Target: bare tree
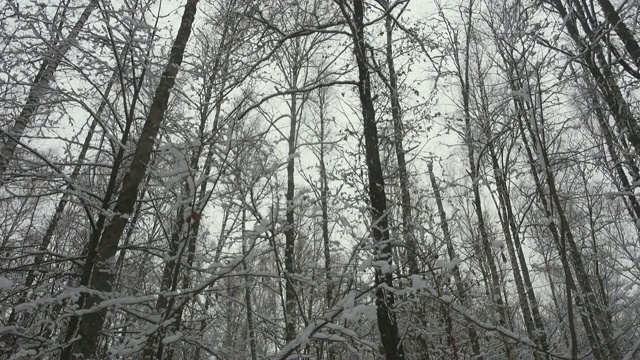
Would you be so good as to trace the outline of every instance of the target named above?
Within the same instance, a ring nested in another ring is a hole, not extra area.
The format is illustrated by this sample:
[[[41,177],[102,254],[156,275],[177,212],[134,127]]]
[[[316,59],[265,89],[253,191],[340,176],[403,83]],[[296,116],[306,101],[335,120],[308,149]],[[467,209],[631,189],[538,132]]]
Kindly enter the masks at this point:
[[[395,297],[393,293],[382,287],[393,287],[391,267],[392,263],[392,246],[389,235],[387,207],[383,175],[379,152],[377,127],[372,95],[370,72],[366,48],[364,2],[359,0],[353,2],[353,13],[351,14],[343,1],[339,3],[340,9],[350,28],[354,51],[358,68],[358,91],[362,108],[362,116],[364,129],[365,151],[368,173],[368,188],[371,211],[371,231],[375,244],[375,260],[386,264],[375,269],[376,299],[378,327],[385,353],[386,359],[404,359],[404,352],[401,340],[399,336],[398,327],[393,309]]]
[[[167,66],[163,73],[133,156],[129,171],[123,179],[121,192],[118,197],[114,210],[115,214],[99,239],[93,239],[89,244],[89,250],[86,260],[85,270],[82,276],[81,283],[99,291],[108,291],[112,288],[113,272],[102,270],[113,258],[117,252],[118,244],[128,221],[128,217],[133,211],[138,195],[138,190],[148,166],[155,140],[164,116],[172,87],[179,70],[195,16],[198,0],[188,0],[184,12],[181,25],[175,39]],[[96,350],[98,335],[103,325],[106,310],[100,310],[83,316],[81,322],[77,316],[71,319],[67,330],[66,341],[70,342],[76,335],[76,330],[80,336],[80,341],[72,346],[68,343],[61,353],[60,359],[70,359],[72,353],[78,352],[87,357],[93,356]],[[91,308],[100,300],[95,296],[88,296],[84,293],[79,303],[80,308]]]
[[[51,49],[49,54],[43,61],[30,89],[27,100],[19,115],[15,120],[10,130],[3,133],[4,141],[0,158],[0,184],[4,183],[5,179],[5,172],[12,159],[17,146],[33,115],[36,111],[48,86],[51,81],[58,66],[76,41],[78,36],[88,20],[91,14],[97,6],[99,0],[91,0],[74,25],[68,36],[64,39],[60,39],[58,44]]]

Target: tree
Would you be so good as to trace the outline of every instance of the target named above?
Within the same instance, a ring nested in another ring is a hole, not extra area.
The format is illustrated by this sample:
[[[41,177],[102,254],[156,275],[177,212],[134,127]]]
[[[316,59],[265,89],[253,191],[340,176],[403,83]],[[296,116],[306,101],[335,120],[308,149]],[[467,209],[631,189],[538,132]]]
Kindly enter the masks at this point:
[[[368,188],[371,211],[371,233],[375,243],[375,261],[382,261],[385,265],[375,269],[376,299],[378,327],[385,353],[386,359],[404,359],[404,351],[399,336],[398,327],[393,310],[394,302],[394,294],[381,286],[393,287],[391,268],[392,262],[392,252],[388,226],[386,196],[378,146],[378,137],[374,106],[373,105],[369,65],[367,59],[364,18],[364,5],[362,1],[356,0],[353,4],[353,14],[349,13],[344,3],[339,3],[340,9],[350,28],[354,51],[358,68],[358,91],[362,109],[362,116],[364,129],[365,151],[368,173]]]
[[[154,0],[112,3],[66,0],[61,3],[21,2],[0,6],[0,118],[4,151],[0,163],[0,356],[13,359],[32,358],[222,359],[470,358],[593,359],[634,358],[638,354],[640,255],[640,219],[637,117],[638,61],[634,3],[544,1],[435,3],[437,12],[427,3],[407,1],[276,1],[230,0],[207,2],[188,0],[179,12]]]
[[[10,131],[4,133],[4,142],[0,159],[0,184],[4,183],[5,179],[5,172],[11,161],[18,144],[33,115],[42,101],[42,97],[47,87],[51,81],[58,66],[67,53],[74,44],[80,32],[83,28],[94,10],[98,4],[98,0],[91,0],[74,25],[68,36],[64,39],[60,39],[58,33],[53,42],[54,46],[51,48],[49,53],[42,62],[39,70],[31,86],[27,100],[18,117],[16,118]]]
[[[102,269],[114,257],[129,217],[132,213],[138,196],[139,187],[147,169],[157,134],[165,113],[171,90],[183,59],[185,48],[190,35],[198,0],[188,0],[186,5],[181,24],[173,45],[167,66],[163,73],[134,153],[129,170],[122,181],[122,189],[115,204],[113,217],[100,238],[96,237],[91,239],[83,273],[81,280],[81,285],[89,285],[94,289],[100,291],[108,291],[112,290],[113,273]],[[77,351],[72,351],[72,347],[68,343],[60,355],[60,359],[70,359],[72,353],[78,352],[87,357],[93,356],[96,351],[98,333],[102,327],[106,313],[104,309],[100,311],[83,316],[81,320],[74,316],[70,322],[67,330],[66,341],[70,342],[76,335],[76,329],[80,336],[80,341],[72,346]],[[79,302],[79,307],[85,309],[93,307],[98,301],[98,297],[83,295]]]

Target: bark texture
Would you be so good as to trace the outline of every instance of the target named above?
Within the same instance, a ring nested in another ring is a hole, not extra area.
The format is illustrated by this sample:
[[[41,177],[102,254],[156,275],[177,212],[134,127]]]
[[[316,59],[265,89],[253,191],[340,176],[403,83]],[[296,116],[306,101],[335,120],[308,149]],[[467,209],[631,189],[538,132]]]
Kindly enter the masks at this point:
[[[380,267],[375,268],[376,299],[378,327],[386,359],[390,360],[405,359],[404,350],[399,336],[397,322],[393,311],[395,298],[393,293],[384,288],[393,288],[391,265],[392,265],[392,247],[389,234],[386,197],[383,173],[380,159],[377,128],[371,90],[371,82],[368,63],[367,62],[364,26],[364,2],[360,0],[353,0],[353,22],[350,24],[351,28],[359,77],[358,88],[362,109],[364,127],[365,149],[365,155],[368,171],[368,189],[372,218],[371,231],[375,244],[375,261],[385,261],[390,268],[385,271]],[[343,5],[342,10],[346,12]]]
[[[112,282],[115,272],[108,267],[115,257],[120,239],[137,200],[139,187],[145,175],[154,145],[167,108],[169,97],[181,64],[196,12],[198,0],[187,0],[180,27],[171,50],[168,64],[163,72],[136,147],[129,170],[122,181],[122,189],[117,199],[112,219],[104,230],[96,251],[96,257],[91,276],[91,288],[99,293],[106,294],[112,290]],[[68,346],[61,352],[61,359],[71,359],[71,353],[81,353],[86,359],[95,356],[101,330],[106,316],[106,309],[99,309],[83,316],[78,329],[79,340],[72,347]],[[89,297],[84,305],[84,309],[88,309],[99,303],[100,297],[94,295]]]
[[[77,39],[80,32],[97,6],[99,0],[91,0],[73,27],[67,38],[61,40],[61,44],[51,50],[50,57],[44,60],[31,88],[26,102],[19,115],[16,119],[11,129],[7,132],[0,156],[0,186],[5,180],[5,173],[12,159],[17,146],[39,105],[56,70],[60,63]]]

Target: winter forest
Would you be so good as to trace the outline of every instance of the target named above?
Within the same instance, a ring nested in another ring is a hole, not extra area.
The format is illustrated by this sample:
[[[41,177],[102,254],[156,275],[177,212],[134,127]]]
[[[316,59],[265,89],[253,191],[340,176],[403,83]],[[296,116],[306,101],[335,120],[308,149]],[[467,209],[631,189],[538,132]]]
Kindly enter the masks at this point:
[[[250,360],[265,359],[390,360],[419,359],[640,359],[640,5],[639,1],[574,0],[2,0],[0,8],[0,359],[95,359]]]

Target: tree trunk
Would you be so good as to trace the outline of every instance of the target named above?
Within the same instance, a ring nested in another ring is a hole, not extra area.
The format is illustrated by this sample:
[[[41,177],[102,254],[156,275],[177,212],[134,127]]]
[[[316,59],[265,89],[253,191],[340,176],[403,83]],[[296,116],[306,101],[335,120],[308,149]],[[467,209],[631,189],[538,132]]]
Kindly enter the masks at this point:
[[[620,17],[616,9],[609,0],[598,0],[605,17],[625,46],[626,49],[637,68],[640,68],[640,48],[631,31]]]
[[[620,185],[620,190],[624,192],[634,192],[626,173],[623,167],[624,160],[619,157],[617,150],[621,145],[613,134],[606,115],[604,111],[599,98],[594,92],[596,87],[592,80],[586,76],[584,77],[588,87],[589,97],[593,106],[594,113],[605,141],[606,147],[609,153],[610,161],[615,171],[612,177],[617,177]],[[635,195],[629,195],[624,198],[627,209],[631,218],[635,220],[640,219],[640,203]],[[628,164],[631,167],[635,165],[632,162]],[[628,149],[622,148],[623,153]]]
[[[383,173],[380,159],[377,128],[371,90],[371,82],[367,60],[364,33],[364,0],[353,0],[353,22],[349,21],[351,28],[355,55],[358,68],[358,88],[362,109],[365,144],[365,155],[368,171],[368,190],[371,209],[371,232],[376,245],[374,258],[377,262],[382,261],[386,262],[388,269],[381,267],[375,267],[376,301],[378,326],[385,355],[387,360],[405,359],[404,350],[398,331],[394,310],[394,294],[384,288],[393,288],[392,273],[392,245],[390,241],[388,223],[386,198]],[[344,4],[340,3],[342,12],[346,19],[350,18]]]
[[[296,291],[292,281],[292,276],[295,272],[294,263],[294,255],[296,235],[295,229],[294,218],[295,171],[295,161],[297,130],[298,111],[297,106],[297,94],[291,94],[291,101],[289,105],[290,129],[288,140],[287,182],[286,203],[286,223],[284,231],[285,239],[284,264],[285,266],[285,313],[286,311],[285,341],[288,343],[294,340],[296,335]],[[296,81],[298,76],[293,76]]]
[[[192,221],[194,212],[198,217],[203,212],[206,199],[208,181],[203,181],[200,185],[199,194],[196,195],[197,189],[191,189],[189,180],[184,182],[183,191],[188,201],[188,210],[183,203],[178,209],[170,241],[169,256],[170,260],[165,264],[160,290],[174,292],[177,288],[181,262],[185,252],[187,252],[187,267],[190,268],[194,258],[197,237],[199,232],[199,221]],[[220,43],[212,68],[211,74],[205,79],[204,88],[198,133],[200,144],[192,154],[189,163],[189,170],[197,174],[199,166],[198,165],[205,146],[206,138],[211,137],[219,132],[220,115],[222,103],[222,92],[227,82],[228,59],[227,38],[230,28],[229,22],[225,20]],[[171,324],[173,332],[178,330],[181,321],[182,309],[173,309],[174,301],[170,301],[165,295],[160,294],[156,304],[156,308],[166,321],[168,316],[173,316],[175,321]],[[163,339],[167,329],[161,329],[148,341],[143,358],[152,359],[160,357],[164,351]],[[211,170],[213,143],[206,155],[203,174],[205,178],[209,177]],[[210,103],[215,95],[213,127],[210,133],[205,134],[206,125],[210,115]],[[214,87],[216,80],[220,81],[220,91],[214,94]],[[185,274],[183,282],[189,283],[189,274]],[[167,359],[172,358],[173,352],[170,348]],[[185,288],[189,288],[185,283]]]
[[[320,197],[321,219],[322,242],[324,262],[324,274],[326,290],[325,293],[325,309],[330,310],[334,300],[334,287],[331,270],[332,263],[331,262],[328,205],[329,189],[325,158],[327,151],[325,144],[327,136],[327,121],[326,117],[327,103],[327,93],[326,89],[320,89],[318,95],[318,107],[320,127],[319,137],[320,147],[318,156],[320,177]],[[327,358],[331,360],[335,359],[334,349],[329,346],[327,350]],[[322,357],[322,353],[325,346],[331,342],[323,342],[319,350],[319,357]]]
[[[257,360],[257,354],[253,314],[252,303],[251,288],[249,282],[249,276],[245,275],[244,278],[244,286],[245,294],[244,292],[246,314],[247,318],[247,324],[249,339],[249,343],[251,358],[251,360]],[[246,219],[246,210],[244,207],[244,202],[243,200],[242,218],[241,223],[243,255],[248,256],[247,244]],[[246,272],[248,268],[246,261],[243,261],[243,270]]]
[[[636,150],[636,154],[640,154],[640,128],[628,102],[626,101],[616,80],[617,76],[612,71],[604,56],[599,40],[600,35],[593,31],[585,19],[586,17],[582,8],[578,3],[573,2],[570,15],[561,0],[553,0],[552,3],[560,15],[565,19],[568,32],[577,47],[586,66],[598,86],[607,105],[621,133],[625,135]],[[588,39],[586,40],[581,36],[576,23],[577,17]],[[626,37],[627,41],[631,40],[636,41],[631,37]]]
[[[494,258],[485,222],[479,187],[479,179],[476,168],[476,163],[474,160],[473,142],[467,142],[469,161],[469,171],[472,183],[473,197],[473,202],[478,224],[478,229],[480,234],[481,246],[485,261],[489,269],[489,273],[490,291],[491,298],[495,305],[500,318],[498,323],[505,328],[508,328],[507,311],[502,294],[500,276]],[[514,359],[512,346],[506,339],[504,341],[506,359]],[[467,127],[468,137],[470,140],[470,127]]]
[[[111,212],[112,200],[117,190],[119,176],[125,154],[125,147],[128,142],[133,124],[133,116],[127,116],[125,127],[121,136],[118,149],[112,164],[108,183],[103,196],[99,216],[94,228],[92,230],[88,241],[83,251],[84,259],[84,263],[80,271],[79,286],[89,286],[94,265],[96,260],[98,244],[103,230],[107,221],[107,214]],[[68,358],[68,354],[71,350],[69,342],[75,337],[80,320],[80,316],[72,316],[68,322],[65,338],[66,344],[61,353],[61,359]],[[89,293],[82,293],[76,304],[77,308],[84,308],[89,296]]]
[[[450,231],[446,212],[445,211],[439,186],[433,170],[433,164],[432,160],[428,160],[427,167],[431,185],[434,192],[434,196],[440,220],[440,225],[450,261],[451,261],[457,256],[455,250]],[[459,267],[455,266],[452,271],[455,283],[455,287],[459,301],[462,306],[467,306],[466,295],[466,291],[460,272]],[[472,345],[472,357],[477,360],[482,360],[481,351],[476,331],[473,324],[468,321],[466,325],[469,338]]]
[[[516,248],[520,244],[514,245],[513,235],[517,234],[517,228],[512,234],[511,229],[515,227],[514,215],[512,211],[506,180],[503,176],[503,171],[500,167],[493,144],[489,142],[488,147],[496,183],[499,201],[498,211],[501,212],[500,219],[508,253],[511,264],[518,297],[523,318],[527,332],[530,338],[536,341],[544,351],[548,350],[545,334],[540,335],[536,325],[534,323],[532,312],[526,290],[530,289],[531,284],[525,285],[521,271],[521,267],[527,267],[524,257],[519,257],[516,253]],[[534,352],[534,359],[540,359],[540,353]]]
[[[537,124],[534,130],[531,119],[523,119],[530,111],[521,99],[517,100],[513,99],[518,110],[517,118],[522,140],[528,157],[531,173],[535,183],[542,210],[549,222],[548,226],[558,250],[565,275],[565,289],[567,298],[568,318],[571,337],[571,347],[572,357],[577,357],[577,334],[574,320],[572,291],[578,291],[574,281],[567,255],[566,238],[565,234],[570,231],[567,221],[561,221],[559,228],[556,224],[552,210],[556,204],[551,194],[551,187],[548,183],[548,178],[552,171],[549,167],[544,148],[538,135]],[[596,359],[603,359],[600,342],[595,330],[590,312],[580,312],[583,325]],[[533,151],[526,137],[527,131],[530,135],[535,149]],[[534,152],[539,154],[540,160],[536,161],[533,155]],[[576,305],[578,305],[580,296],[576,296]],[[544,192],[546,183],[549,193]]]
[[[393,48],[393,21],[390,14],[385,19],[386,47],[386,58],[389,74],[389,84],[391,108],[394,131],[394,137],[393,141],[395,149],[398,166],[398,170],[401,194],[402,232],[406,248],[406,257],[410,274],[418,274],[419,272],[417,257],[418,250],[415,238],[412,214],[412,209],[411,198],[409,188],[409,179],[405,155],[405,151],[403,146],[404,130],[397,77],[394,63]],[[389,4],[387,0],[384,4],[386,11],[389,11]]]
[[[39,253],[34,258],[33,265],[34,269],[30,269],[26,277],[24,287],[29,289],[36,279],[36,271],[35,267],[39,266],[44,259],[45,254],[49,247],[51,241],[60,221],[71,196],[69,192],[65,192],[60,199],[56,207],[54,214],[49,222],[44,234],[40,245],[38,249]],[[88,131],[77,159],[73,170],[68,179],[69,182],[73,182],[77,179],[84,164],[93,136],[96,127],[98,123],[97,118],[100,117],[107,104],[107,97],[111,90],[113,84],[113,80],[107,84],[104,94],[104,98],[99,106],[89,127]],[[27,292],[25,291],[23,296],[18,300],[14,306],[24,303],[27,298]],[[13,324],[15,320],[15,312],[12,311],[7,324]],[[67,191],[71,190],[71,186],[67,186]]]
[[[489,270],[489,278],[488,278],[491,300],[495,304],[499,317],[499,324],[506,328],[508,324],[507,317],[507,311],[502,294],[500,276],[495,261],[485,222],[479,186],[480,178],[478,168],[480,160],[476,159],[474,147],[476,143],[473,134],[471,126],[470,98],[471,94],[469,73],[470,69],[470,50],[472,31],[473,2],[470,2],[468,10],[465,48],[464,49],[464,68],[461,63],[458,65],[459,71],[458,75],[460,83],[463,103],[464,129],[464,142],[467,147],[468,165],[468,172],[472,185],[473,199],[472,199],[477,220],[477,226],[480,234],[481,248],[484,258]],[[505,355],[507,359],[514,359],[513,346],[504,338]]]
[[[198,0],[187,0],[181,24],[171,50],[169,61],[162,75],[130,165],[129,172],[125,175],[122,185],[122,190],[116,202],[113,218],[104,231],[96,253],[96,262],[93,269],[91,279],[91,288],[100,292],[107,293],[111,291],[112,287],[113,272],[105,271],[105,267],[112,260],[116,253],[120,239],[137,200],[139,187],[145,175],[158,132],[166,111],[171,90],[175,84],[175,80],[182,62],[184,51],[189,38],[196,11]],[[74,353],[81,353],[87,358],[94,356],[97,346],[99,336],[106,314],[106,309],[102,309],[83,316],[79,328],[80,339],[74,346]],[[85,310],[92,307],[100,300],[97,296],[91,296],[84,305]],[[71,359],[71,347],[67,346],[61,353],[61,359]]]
[[[49,84],[52,79],[55,72],[60,63],[75,42],[80,32],[88,20],[91,14],[98,4],[98,0],[91,0],[75,24],[66,39],[62,40],[60,45],[50,51],[50,57],[46,58],[41,65],[40,70],[35,79],[33,84],[30,89],[27,101],[20,114],[16,119],[11,129],[5,134],[6,138],[0,156],[0,186],[4,183],[5,179],[4,175],[13,157],[16,148],[26,128],[29,124],[33,115],[36,111]]]

